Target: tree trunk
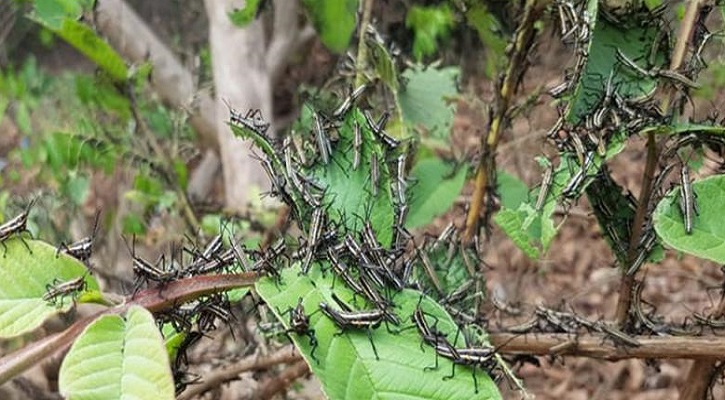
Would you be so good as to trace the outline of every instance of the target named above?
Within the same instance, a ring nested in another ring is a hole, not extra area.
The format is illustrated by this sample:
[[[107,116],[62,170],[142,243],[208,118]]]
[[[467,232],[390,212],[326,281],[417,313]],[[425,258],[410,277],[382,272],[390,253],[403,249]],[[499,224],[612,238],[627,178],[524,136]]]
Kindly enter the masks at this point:
[[[243,29],[233,25],[228,15],[230,11],[243,6],[241,1],[205,0],[209,23],[214,82],[216,91],[216,110],[218,116],[228,116],[229,111],[222,100],[228,101],[231,106],[241,112],[245,112],[249,109],[259,109],[266,121],[271,124],[268,132],[275,133],[272,102],[272,81],[266,65],[266,41],[262,20],[255,20]],[[216,123],[226,194],[226,205],[232,211],[241,211],[249,200],[250,188],[257,186],[267,190],[269,183],[257,161],[251,158],[250,142],[235,137],[226,123],[229,118],[218,118]]]

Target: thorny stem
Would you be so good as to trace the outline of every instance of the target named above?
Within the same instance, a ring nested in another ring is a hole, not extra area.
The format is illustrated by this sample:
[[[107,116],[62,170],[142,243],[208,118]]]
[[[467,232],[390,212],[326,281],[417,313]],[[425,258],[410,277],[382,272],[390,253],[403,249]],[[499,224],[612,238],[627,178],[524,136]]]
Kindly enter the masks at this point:
[[[365,41],[366,30],[370,23],[373,3],[374,0],[363,0],[361,5],[362,9],[362,19],[359,27],[358,50],[356,60],[356,68],[355,87],[358,87],[364,84],[366,80],[364,72],[366,71],[368,64],[368,56],[367,45]]]
[[[189,400],[225,383],[239,379],[239,375],[247,371],[267,369],[276,365],[296,362],[302,360],[301,356],[296,352],[294,346],[290,346],[281,349],[273,354],[266,357],[260,357],[257,355],[253,355],[225,368],[216,371],[204,377],[204,381],[201,384],[191,387],[178,397],[178,400]]]
[[[637,256],[638,245],[642,236],[642,227],[650,209],[651,194],[654,189],[652,185],[654,173],[657,165],[659,143],[655,139],[655,132],[651,131],[647,133],[647,157],[642,180],[642,187],[632,229],[627,260],[630,266]],[[676,45],[672,55],[670,70],[678,70],[683,61],[687,44],[691,35],[694,24],[703,0],[692,0],[689,5],[679,31]],[[635,275],[627,275],[628,268],[623,268],[622,279],[620,286],[618,303],[615,318],[620,327],[626,323],[630,306],[632,301],[631,296]],[[669,115],[675,91],[675,87],[668,85],[665,90],[661,104],[663,115]]]
[[[479,219],[487,193],[487,189],[491,184],[488,179],[495,176],[495,158],[496,150],[501,134],[501,130],[505,123],[505,118],[519,79],[523,74],[526,68],[526,59],[530,44],[535,32],[534,24],[550,0],[526,0],[523,16],[516,32],[513,47],[508,65],[500,84],[494,113],[488,127],[487,133],[481,139],[481,155],[475,180],[475,187],[466,221],[465,228],[462,238],[465,242],[469,242],[476,234]]]

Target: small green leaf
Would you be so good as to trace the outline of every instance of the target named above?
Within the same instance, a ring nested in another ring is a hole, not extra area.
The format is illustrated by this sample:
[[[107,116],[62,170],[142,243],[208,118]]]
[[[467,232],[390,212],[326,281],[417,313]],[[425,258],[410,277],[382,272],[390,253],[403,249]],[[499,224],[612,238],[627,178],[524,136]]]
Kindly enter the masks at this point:
[[[503,171],[499,171],[497,174],[497,182],[498,189],[501,199],[501,203],[503,207],[511,209],[517,209],[519,205],[529,200],[529,188],[525,183],[516,177]]]
[[[0,318],[0,337],[12,337],[31,331],[39,326],[49,317],[67,311],[73,307],[74,300],[71,295],[58,297],[54,304],[43,299],[50,287],[85,275],[86,291],[98,291],[98,285],[95,279],[89,275],[86,267],[77,260],[64,254],[57,254],[57,249],[41,241],[13,238],[2,242],[7,249],[0,247],[0,252],[5,254],[0,256]],[[77,301],[84,301],[78,298],[82,293],[75,295]],[[28,245],[29,251],[23,241]]]
[[[455,109],[446,100],[457,96],[456,81],[459,71],[456,67],[437,68],[431,67],[425,68],[419,65],[403,72],[402,76],[405,83],[400,94],[400,105],[404,121],[409,126],[428,133],[434,139],[447,144]]]
[[[183,160],[179,159],[175,159],[173,162],[173,167],[176,174],[176,178],[180,187],[184,191],[186,191],[188,184],[188,170],[186,164]]]
[[[135,215],[125,215],[122,220],[122,230],[125,235],[141,235],[145,233],[146,229],[143,220],[139,216]]]
[[[36,18],[36,21],[48,28],[74,47],[80,52],[93,61],[112,78],[117,81],[125,81],[128,75],[128,69],[123,59],[106,41],[101,38],[88,26],[72,18],[64,17],[60,23],[54,20],[50,20]]]
[[[90,184],[88,176],[76,173],[78,171],[74,171],[68,174],[68,181],[66,185],[66,193],[73,202],[74,204],[79,206],[85,203],[86,198]]]
[[[63,22],[66,18],[77,19],[82,15],[82,8],[78,1],[72,0],[38,0],[34,2],[34,18],[48,28],[54,31],[60,29],[63,24]]]
[[[674,189],[663,198],[657,206],[654,215],[655,228],[658,235],[666,245],[680,251],[722,264],[725,263],[725,224],[722,223],[723,207],[725,203],[725,175],[717,175],[693,182],[692,187],[696,197],[699,214],[694,217],[692,234],[686,235],[684,221],[679,205],[680,196],[678,187]]]
[[[243,8],[235,10],[229,13],[229,17],[233,24],[239,27],[243,28],[253,21],[256,17],[262,2],[262,0],[247,0],[245,3]]]
[[[481,2],[473,2],[465,13],[466,21],[469,25],[475,29],[481,42],[484,46],[484,50],[486,54],[486,76],[491,78],[494,77],[503,58],[507,42],[501,35],[502,30],[501,25],[494,15],[488,9],[485,3]]]
[[[146,310],[137,306],[132,306],[124,318],[117,315],[107,315],[101,317],[89,325],[73,345],[64,360],[59,373],[59,391],[65,398],[80,399],[175,399],[175,391],[168,357],[163,340],[152,315]]]
[[[532,227],[531,225],[536,219],[537,214],[528,204],[523,204],[521,209],[517,210],[505,209],[500,210],[493,218],[496,223],[516,245],[520,249],[531,259],[538,259],[541,253],[540,248],[536,246],[535,242],[541,237],[539,229],[534,226],[534,232],[531,231]]]
[[[15,121],[19,128],[22,133],[29,135],[32,133],[32,125],[29,107],[26,103],[17,103],[15,110]]]
[[[342,53],[347,49],[356,25],[356,19],[358,4],[358,0],[304,0],[303,4],[309,14],[314,26],[320,37],[324,45],[330,50],[336,53]]]
[[[460,191],[465,183],[467,168],[460,168],[456,170],[438,158],[428,158],[417,163],[413,169],[412,174],[417,183],[409,189],[411,193],[410,210],[405,226],[410,229],[426,225],[436,217],[446,212],[451,206],[460,193]]]
[[[453,14],[447,5],[437,6],[432,6],[429,7],[414,5],[409,9],[406,18],[406,27],[412,29],[414,34],[413,53],[417,61],[421,61],[423,57],[431,55],[436,52],[438,45],[438,41],[447,37],[455,22]]]

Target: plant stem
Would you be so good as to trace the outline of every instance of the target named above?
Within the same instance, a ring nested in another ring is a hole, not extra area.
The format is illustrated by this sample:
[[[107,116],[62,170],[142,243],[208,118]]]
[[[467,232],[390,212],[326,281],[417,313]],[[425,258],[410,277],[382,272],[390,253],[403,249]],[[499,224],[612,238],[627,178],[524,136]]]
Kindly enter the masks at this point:
[[[204,381],[200,385],[195,385],[178,397],[178,400],[190,400],[212,389],[230,381],[239,379],[239,374],[252,370],[258,370],[267,369],[275,365],[296,362],[302,360],[302,357],[289,346],[287,346],[266,357],[261,358],[257,355],[253,355],[229,366],[216,371],[204,377]]]
[[[659,145],[656,141],[654,131],[648,131],[647,136],[647,155],[644,173],[642,179],[642,187],[632,229],[627,260],[630,266],[637,256],[637,252],[642,235],[643,224],[649,213],[651,196],[653,190],[652,185],[654,173],[657,165],[659,151],[658,150]],[[677,42],[671,59],[670,70],[677,70],[682,63],[689,38],[701,5],[702,0],[693,0],[689,5],[679,30]],[[634,282],[634,275],[627,275],[629,265],[623,269],[619,292],[619,298],[615,318],[620,327],[626,323],[631,303],[632,286]],[[669,115],[671,110],[672,102],[676,89],[671,85],[667,85],[661,103],[662,115]]]
[[[365,71],[367,70],[368,64],[368,56],[367,45],[365,41],[366,30],[370,23],[373,3],[374,0],[362,0],[362,17],[358,32],[358,47],[355,70],[356,70],[355,85],[356,88],[366,83]]]
[[[462,237],[464,241],[469,242],[476,234],[479,219],[489,187],[492,183],[490,179],[495,177],[495,159],[496,149],[501,136],[501,129],[506,123],[508,109],[520,78],[524,74],[527,65],[526,59],[530,44],[535,33],[534,24],[550,0],[526,0],[523,15],[515,34],[513,48],[510,53],[508,66],[500,82],[498,90],[495,108],[486,133],[481,139],[481,155],[475,180],[475,187],[466,221],[464,233]]]
[[[490,343],[498,348],[500,353],[509,354],[542,355],[552,355],[552,349],[558,346],[563,350],[555,355],[575,356],[614,361],[628,359],[689,359],[712,362],[716,359],[725,359],[725,338],[718,336],[664,336],[660,337],[645,335],[631,337],[640,343],[637,347],[618,345],[612,343],[609,336],[598,334],[577,334],[576,340],[572,340],[572,335],[567,333],[538,333],[525,335],[508,333],[490,333]],[[570,346],[562,347],[561,344],[571,342]]]

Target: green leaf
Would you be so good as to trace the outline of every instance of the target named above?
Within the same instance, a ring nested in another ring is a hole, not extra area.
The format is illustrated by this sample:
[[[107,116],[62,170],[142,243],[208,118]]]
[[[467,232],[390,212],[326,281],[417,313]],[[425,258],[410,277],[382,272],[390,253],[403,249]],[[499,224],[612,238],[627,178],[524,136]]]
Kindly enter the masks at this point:
[[[725,224],[722,223],[723,207],[725,200],[725,175],[717,175],[693,182],[692,187],[695,194],[699,213],[693,220],[693,229],[692,234],[686,235],[683,218],[679,205],[679,187],[674,188],[658,204],[654,214],[655,231],[665,244],[677,250],[722,264],[725,263]]]
[[[93,61],[105,72],[116,81],[120,82],[125,81],[128,75],[128,69],[123,59],[106,41],[101,38],[88,26],[71,18],[63,18],[60,23],[43,19],[36,18],[36,21],[48,28],[74,47],[80,52]]]
[[[487,8],[484,2],[473,2],[465,13],[466,23],[475,29],[481,42],[484,46],[484,50],[486,54],[486,75],[489,77],[494,77],[503,58],[507,43],[501,35],[502,30],[499,22],[496,18]]]
[[[421,251],[425,254],[438,282],[433,281],[425,265],[420,258],[415,259],[416,264],[413,269],[414,282],[418,282],[421,288],[437,300],[445,298],[457,291],[464,285],[470,284],[474,279],[479,283],[484,282],[477,276],[476,269],[482,263],[475,250],[475,249],[462,245],[459,236],[455,233],[447,238],[437,238],[433,241],[426,241]],[[456,309],[472,315],[476,314],[476,297],[482,298],[485,287],[478,288],[472,286],[465,292],[466,296],[456,301]]]
[[[4,255],[0,264],[0,274],[3,278],[0,282],[0,337],[13,337],[34,330],[51,316],[70,310],[75,305],[71,295],[59,297],[54,304],[43,299],[43,297],[51,286],[77,278],[85,275],[86,290],[74,296],[77,301],[83,301],[84,296],[99,290],[97,281],[88,274],[87,268],[77,260],[64,254],[57,254],[57,249],[44,242],[26,239],[13,238],[2,242],[8,250],[0,248]],[[26,248],[23,239],[30,249]]]
[[[124,317],[116,315],[107,315],[101,317],[89,325],[73,345],[64,360],[59,373],[59,391],[65,398],[80,399],[175,399],[175,391],[168,357],[163,340],[152,315],[143,308],[133,305]]]
[[[419,65],[403,72],[402,76],[405,84],[400,93],[400,104],[403,117],[406,124],[424,132],[428,132],[432,138],[447,145],[450,129],[456,109],[446,101],[457,96],[456,81],[459,71],[457,67],[436,68],[432,67],[426,68]]]
[[[500,210],[494,217],[495,222],[514,243],[520,249],[531,259],[538,259],[541,253],[541,249],[536,244],[537,239],[541,237],[540,232],[537,225],[532,226],[537,220],[535,217],[537,213],[529,205],[525,204],[518,210],[504,209]]]
[[[83,9],[80,3],[75,0],[36,0],[34,3],[34,12],[33,17],[49,29],[54,31],[60,29],[65,19],[77,19],[81,17]]]
[[[356,19],[358,4],[358,0],[304,0],[303,4],[309,14],[313,24],[323,43],[328,49],[336,53],[342,53],[347,49],[356,25]]]
[[[340,223],[347,231],[360,232],[365,221],[369,221],[378,239],[383,246],[388,246],[392,239],[394,217],[393,194],[391,188],[391,176],[389,167],[385,161],[389,159],[386,155],[386,149],[369,128],[361,111],[355,108],[343,118],[336,130],[339,139],[332,145],[329,163],[325,165],[319,161],[308,167],[297,166],[300,173],[325,188],[322,203],[328,218],[335,223]],[[252,139],[255,145],[264,152],[277,174],[285,178],[286,182],[291,182],[292,178],[288,175],[276,149],[266,138],[253,131],[234,124],[230,124],[234,133],[239,136]],[[309,226],[312,208],[303,201],[302,196],[291,184],[288,189],[294,212],[302,226]],[[355,121],[360,126],[363,142],[360,158],[360,166],[356,169],[352,168],[354,151],[349,151],[353,148],[354,128]],[[373,195],[373,181],[371,177],[372,159],[376,157],[379,168],[379,179],[377,183],[377,196]],[[302,116],[312,113],[308,105],[303,107]],[[304,139],[313,140],[315,134],[309,133]]]
[[[235,10],[229,13],[229,17],[233,24],[236,26],[243,28],[255,19],[259,11],[262,1],[263,0],[247,0],[245,3],[243,8]]]
[[[411,193],[410,210],[406,223],[406,228],[410,229],[426,225],[436,217],[443,214],[451,207],[465,183],[467,168],[461,168],[457,170],[438,158],[428,158],[418,162],[412,171],[412,175],[417,183],[409,189]]]
[[[88,191],[90,184],[88,176],[80,174],[74,171],[68,175],[68,181],[65,189],[69,198],[74,202],[74,204],[79,206],[85,203],[86,198],[88,194]]]
[[[393,59],[385,46],[377,41],[373,40],[368,42],[370,50],[370,59],[377,75],[381,80],[393,93],[397,93],[399,90],[399,80],[395,64]]]
[[[499,171],[497,174],[497,184],[498,190],[501,200],[501,205],[506,208],[513,209],[517,209],[519,205],[529,200],[529,188],[525,183],[516,177],[503,171]]]
[[[173,168],[175,172],[177,181],[181,189],[185,192],[188,186],[188,169],[185,162],[180,159],[173,159]]]
[[[636,18],[643,18],[641,14],[632,14],[632,16],[622,17],[623,21],[616,25],[603,18],[597,20],[588,52],[589,56],[574,94],[566,117],[568,121],[576,125],[583,122],[586,116],[594,112],[604,94],[609,76],[612,75],[612,84],[623,98],[628,99],[641,97],[655,90],[657,83],[657,79],[643,76],[622,65],[616,56],[616,49],[620,50],[630,59],[646,67],[660,26],[655,24],[644,24]],[[656,50],[654,60],[655,66],[663,67],[668,49],[661,47]]]
[[[15,120],[21,132],[26,135],[30,135],[32,132],[32,125],[29,107],[26,103],[18,103],[15,109]]]
[[[453,15],[447,4],[437,7],[433,6],[429,7],[414,5],[409,9],[406,18],[406,27],[412,29],[414,34],[413,53],[417,61],[421,61],[423,57],[431,55],[435,53],[437,49],[438,40],[446,38],[455,22]]]
[[[436,357],[432,347],[425,345],[421,348],[421,337],[415,329],[402,329],[397,333],[388,333],[384,325],[372,331],[370,335],[380,357],[377,361],[365,331],[350,331],[337,335],[339,330],[335,324],[318,310],[320,301],[335,306],[332,296],[333,274],[322,274],[318,265],[314,265],[309,274],[303,277],[297,268],[289,268],[282,271],[281,284],[265,278],[257,282],[257,290],[285,326],[289,329],[289,318],[281,315],[297,303],[298,298],[302,298],[304,306],[319,345],[316,349],[315,356],[319,363],[311,358],[309,338],[292,333],[290,336],[322,384],[327,397],[333,399],[391,398],[422,399],[501,399],[495,384],[483,371],[476,371],[479,393],[475,394],[470,368],[457,365],[454,379],[443,380],[444,376],[449,375],[452,367],[451,361],[438,357],[439,368],[430,372],[423,369],[434,366]],[[420,301],[422,309],[438,318],[437,328],[448,334],[452,343],[457,329],[450,317],[438,304],[416,291],[404,290],[395,297],[395,312],[406,327],[415,308]],[[352,292],[339,281],[335,283],[334,292],[350,305],[354,305]],[[459,339],[458,347],[464,346]],[[391,330],[400,328],[390,326]]]
[[[125,215],[122,220],[122,230],[125,235],[140,235],[145,234],[146,230],[144,222],[139,216],[135,215]]]

